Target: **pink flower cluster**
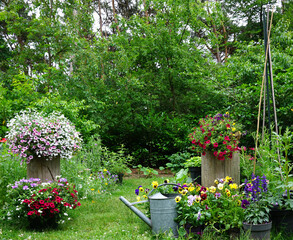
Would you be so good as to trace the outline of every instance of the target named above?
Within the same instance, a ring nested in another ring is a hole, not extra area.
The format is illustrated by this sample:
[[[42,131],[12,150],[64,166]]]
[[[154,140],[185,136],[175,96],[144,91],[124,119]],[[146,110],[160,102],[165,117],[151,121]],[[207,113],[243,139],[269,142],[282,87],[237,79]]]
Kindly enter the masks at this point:
[[[54,112],[48,116],[44,116],[44,114],[29,110],[27,111],[23,111],[12,119],[11,119],[7,125],[9,128],[9,132],[7,136],[10,152],[17,154],[23,159],[26,159],[27,163],[35,157],[45,157],[50,160],[54,157],[59,156],[63,158],[71,158],[73,152],[80,148],[81,140],[78,133],[75,128],[65,116],[58,113]]]
[[[193,145],[193,149],[205,155],[207,151],[211,151],[217,159],[222,161],[228,158],[232,158],[232,153],[241,149],[238,147],[239,141],[239,133],[238,126],[230,119],[228,114],[223,115],[219,114],[214,117],[210,117],[208,116],[199,122],[199,127],[195,128],[194,132],[190,134],[190,138]]]

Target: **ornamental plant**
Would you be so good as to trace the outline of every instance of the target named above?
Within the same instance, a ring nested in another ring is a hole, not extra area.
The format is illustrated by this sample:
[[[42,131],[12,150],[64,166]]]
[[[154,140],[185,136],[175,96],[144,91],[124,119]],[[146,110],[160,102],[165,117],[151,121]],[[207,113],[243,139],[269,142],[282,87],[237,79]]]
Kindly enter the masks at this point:
[[[268,223],[270,220],[270,210],[272,206],[270,198],[268,191],[268,181],[265,175],[261,177],[252,174],[251,180],[249,182],[246,178],[244,185],[243,195],[243,199],[241,205],[244,210],[245,215],[244,222],[250,224],[259,224]]]
[[[22,179],[12,184],[8,185],[8,191],[7,195],[10,200],[7,204],[5,208],[7,211],[7,220],[16,221],[35,228],[54,227],[59,223],[64,223],[64,221],[69,220],[68,214],[69,210],[74,209],[81,205],[78,201],[78,193],[74,185],[68,183],[65,178],[60,178],[59,181],[42,183],[39,178],[31,178],[29,179]]]
[[[58,112],[54,112],[49,115],[45,115],[45,113],[33,111],[29,109],[21,112],[8,122],[7,126],[10,130],[6,136],[10,151],[15,154],[19,154],[22,159],[21,163],[25,160],[28,164],[34,157],[44,157],[48,160],[50,160],[54,157],[60,156],[62,158],[71,158],[74,151],[80,148],[81,140],[79,133],[76,131],[75,127],[65,116]]]
[[[240,130],[241,126],[230,118],[229,112],[225,114],[218,114],[213,117],[207,116],[199,121],[199,126],[194,128],[194,132],[189,135],[191,141],[193,145],[192,149],[204,155],[209,151],[213,152],[214,156],[216,156],[218,160],[224,160],[228,158],[232,158],[232,153],[239,150],[238,144],[241,134]]]
[[[177,209],[178,216],[176,220],[181,227],[188,225],[194,228],[201,227],[202,231],[206,227],[212,228],[219,232],[224,232],[233,228],[240,228],[242,225],[244,211],[241,207],[241,197],[239,191],[239,186],[235,183],[233,183],[232,178],[227,176],[225,179],[215,179],[215,186],[206,187],[199,185],[194,185],[191,183],[180,188],[179,192],[183,195],[174,201],[178,202]]]

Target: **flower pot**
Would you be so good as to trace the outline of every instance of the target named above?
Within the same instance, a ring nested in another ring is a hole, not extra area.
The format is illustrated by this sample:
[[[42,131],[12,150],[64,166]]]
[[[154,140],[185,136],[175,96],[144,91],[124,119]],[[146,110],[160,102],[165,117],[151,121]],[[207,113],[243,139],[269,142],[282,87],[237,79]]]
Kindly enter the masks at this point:
[[[51,181],[52,181],[56,180],[56,176],[60,176],[60,157],[55,157],[51,160],[46,160],[46,158],[44,157],[40,157],[34,156],[34,158],[27,165],[27,178],[40,178],[42,182]]]
[[[205,225],[202,225],[194,227],[192,224],[186,223],[184,226],[186,233],[187,237],[190,234],[202,235],[205,227]]]
[[[208,187],[214,185],[214,180],[220,178],[224,178],[227,176],[229,176],[233,178],[235,183],[240,184],[240,159],[239,154],[238,152],[234,152],[231,159],[226,159],[222,161],[217,159],[212,152],[207,152],[206,155],[202,155],[201,157],[202,161],[201,172],[201,179],[202,183],[201,185]]]
[[[123,178],[124,174],[123,173],[119,173],[117,174],[118,178],[118,183],[121,184],[123,183]]]
[[[269,240],[270,238],[270,233],[272,226],[272,222],[268,222],[270,223],[259,224],[255,225],[246,223],[243,223],[243,227],[244,231],[250,231],[250,239],[265,240]]]
[[[189,169],[188,167],[189,171],[192,181],[196,181],[199,184],[201,184],[201,167],[189,167]]]
[[[283,230],[286,232],[293,232],[293,210],[284,210],[277,208],[273,208],[270,212],[271,217],[273,226],[277,230]]]

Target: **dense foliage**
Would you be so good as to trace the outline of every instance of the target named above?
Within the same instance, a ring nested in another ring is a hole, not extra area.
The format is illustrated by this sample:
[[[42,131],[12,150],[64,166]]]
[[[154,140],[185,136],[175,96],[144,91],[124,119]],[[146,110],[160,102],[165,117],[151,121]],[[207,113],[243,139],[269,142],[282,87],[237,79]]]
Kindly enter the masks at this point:
[[[263,39],[263,25],[264,5],[270,3],[274,5],[276,1],[237,0],[221,1],[185,1],[171,0],[137,1],[125,0],[105,1],[76,0],[54,1],[43,0],[39,1],[14,0],[0,2],[0,136],[4,136],[7,129],[7,121],[20,111],[30,107],[47,112],[60,111],[75,125],[87,143],[93,133],[98,133],[101,137],[103,144],[112,149],[123,144],[141,164],[151,166],[162,165],[172,153],[188,150],[187,137],[195,123],[202,117],[228,111],[249,131],[245,145],[251,145],[251,132],[256,130],[257,107],[263,70],[264,54]],[[293,2],[281,0],[282,4],[275,9],[271,36],[271,45],[276,103],[279,125],[292,128],[293,90],[292,46],[293,36],[292,11]]]

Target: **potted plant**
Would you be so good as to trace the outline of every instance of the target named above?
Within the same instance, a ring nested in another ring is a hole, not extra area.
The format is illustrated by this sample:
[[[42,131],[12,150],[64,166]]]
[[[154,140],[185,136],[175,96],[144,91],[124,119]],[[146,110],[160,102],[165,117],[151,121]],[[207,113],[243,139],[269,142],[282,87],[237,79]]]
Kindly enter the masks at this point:
[[[240,161],[238,152],[239,148],[238,145],[241,134],[240,130],[241,126],[230,117],[229,113],[224,114],[218,114],[213,117],[207,116],[199,121],[198,127],[195,127],[193,133],[190,134],[190,139],[192,143],[192,149],[201,154],[202,166],[201,170],[202,172],[202,185],[209,186],[213,184],[214,179],[219,178],[224,178],[225,176],[229,176],[233,177],[234,181],[239,184],[240,182]]]
[[[183,229],[184,227],[187,233],[194,232],[198,234],[202,234],[203,230],[207,228],[220,233],[228,232],[232,229],[239,228],[242,226],[243,214],[243,210],[239,204],[241,197],[239,193],[239,189],[238,184],[234,183],[231,178],[227,176],[225,179],[215,179],[215,186],[211,186],[208,188],[200,185],[192,186],[194,185],[182,186],[183,190],[181,188],[182,197],[180,201],[177,205],[177,210],[178,216],[176,220]]]
[[[55,228],[59,224],[71,219],[68,216],[69,211],[81,205],[78,201],[78,193],[73,184],[68,183],[65,178],[59,178],[58,181],[42,183],[41,179],[37,178],[32,178],[28,179],[22,179],[12,184],[8,185],[8,201],[5,207],[6,211],[7,220],[19,223],[31,228],[39,229],[48,228]]]
[[[199,184],[201,184],[201,157],[199,156],[195,156],[195,157],[188,158],[184,164],[185,167],[189,169],[189,171],[192,181],[195,181]]]
[[[26,162],[27,164],[27,170],[28,178],[39,178],[43,181],[50,180],[55,180],[55,176],[60,175],[60,158],[71,158],[74,151],[81,148],[81,140],[80,135],[70,121],[63,115],[61,113],[55,112],[48,114],[29,109],[29,110],[22,111],[13,118],[7,124],[9,131],[6,137],[10,152],[17,154],[23,159],[21,163]]]
[[[243,229],[246,231],[250,231],[250,235],[251,239],[270,239],[270,233],[272,225],[270,218],[270,214],[271,204],[269,195],[268,190],[268,181],[265,175],[261,177],[253,175],[252,173],[252,177],[251,181],[246,180],[244,184],[243,197],[241,205],[244,210],[244,214]]]
[[[292,164],[289,159],[288,155],[292,145],[293,133],[287,128],[282,134],[280,129],[278,134],[272,131],[271,142],[268,134],[265,134],[265,137],[263,141],[260,145],[258,149],[259,159],[262,160],[258,162],[258,168],[266,171],[269,176],[270,182],[270,191],[272,195],[273,208],[272,208],[270,213],[273,225],[277,229],[285,228],[289,232],[293,232],[293,195],[292,193],[293,183],[291,179],[290,174],[292,170]]]
[[[112,152],[108,150],[105,148],[103,148],[103,158],[105,158],[105,167],[107,167],[112,174],[116,174],[118,177],[118,181],[121,185],[123,181],[123,176],[127,173],[132,173],[132,172],[128,166],[129,163],[133,161],[133,157],[130,155],[125,154],[125,152],[124,145],[121,145],[121,146],[117,152]]]

